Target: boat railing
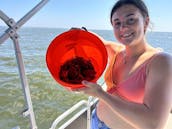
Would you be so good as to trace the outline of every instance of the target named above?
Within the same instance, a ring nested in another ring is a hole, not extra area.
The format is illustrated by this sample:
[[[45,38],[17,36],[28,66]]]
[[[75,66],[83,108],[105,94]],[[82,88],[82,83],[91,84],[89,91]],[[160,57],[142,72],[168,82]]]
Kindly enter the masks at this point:
[[[23,61],[22,54],[20,49],[17,31],[20,27],[24,24],[35,14],[50,0],[43,0],[39,3],[31,10],[17,22],[14,21],[14,19],[10,18],[1,10],[0,11],[0,19],[1,19],[6,23],[8,27],[4,33],[0,36],[0,44],[4,43],[8,38],[11,38],[14,44],[15,51],[18,68],[21,81],[22,88],[24,95],[25,100],[26,102],[26,106],[22,113],[25,118],[27,115],[30,121],[30,129],[37,129],[37,127],[34,113],[32,103],[29,86],[25,72],[25,69]],[[58,117],[56,118],[52,124],[50,129],[55,129],[59,124],[62,121],[71,114],[75,111],[77,111],[72,117],[61,125],[60,125],[59,129],[64,129],[84,113],[87,112],[87,129],[90,129],[91,113],[91,107],[96,103],[98,99],[91,97],[90,96],[86,102],[86,100],[82,100],[73,106],[68,110]],[[21,127],[17,126],[12,129],[21,129],[19,128]]]
[[[96,98],[94,98],[90,96],[88,99],[88,101],[84,100],[82,100],[77,103],[69,109],[62,114],[56,118],[52,124],[50,129],[55,129],[58,125],[58,129],[64,129],[68,126],[79,117],[85,112],[87,112],[87,125],[86,129],[90,129],[91,119],[91,107],[99,100]],[[77,110],[77,113],[76,113],[69,119],[65,121],[63,120],[75,111]],[[64,121],[64,125],[63,123],[61,126],[59,126],[61,121]],[[84,108],[81,108],[82,107]],[[79,109],[80,108],[82,109]]]
[[[17,30],[24,24],[35,14],[50,0],[43,0],[40,2],[31,10],[25,15],[17,22],[14,21],[14,19],[10,18],[1,10],[0,11],[0,19],[2,19],[9,28],[0,36],[0,44],[4,43],[8,38],[11,38],[12,42],[13,40],[14,45],[16,58],[18,66],[21,83],[25,99],[26,103],[25,106],[26,104],[25,110],[24,108],[23,115],[25,118],[27,115],[30,121],[30,128],[33,129],[37,129],[37,127],[34,113],[32,103],[29,86],[25,72],[25,69],[21,52],[19,44],[19,40],[18,39],[19,37],[17,33]],[[20,127],[18,126],[16,127],[13,128],[15,129],[20,129]]]

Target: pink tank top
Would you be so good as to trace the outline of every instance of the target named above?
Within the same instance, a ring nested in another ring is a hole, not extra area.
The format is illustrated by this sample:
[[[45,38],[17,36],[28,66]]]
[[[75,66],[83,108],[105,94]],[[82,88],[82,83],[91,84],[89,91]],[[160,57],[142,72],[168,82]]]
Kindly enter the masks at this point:
[[[155,55],[159,55],[157,54],[155,54],[147,60],[132,73],[127,79],[113,87],[114,88],[109,89],[108,92],[112,94],[112,93],[116,92],[119,96],[129,101],[135,102],[138,103],[143,103],[144,95],[145,85],[146,81],[146,77],[148,65],[149,65],[151,61],[155,56]]]

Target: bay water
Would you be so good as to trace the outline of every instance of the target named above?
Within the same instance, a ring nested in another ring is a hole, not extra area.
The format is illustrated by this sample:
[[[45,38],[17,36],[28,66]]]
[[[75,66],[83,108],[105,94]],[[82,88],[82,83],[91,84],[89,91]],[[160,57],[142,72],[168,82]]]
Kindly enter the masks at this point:
[[[30,89],[33,106],[36,118],[36,122],[39,129],[48,129],[51,125],[55,118],[71,107],[73,105],[79,101],[83,99],[87,99],[89,97],[82,94],[78,94],[70,92],[61,86],[57,84],[50,74],[47,68],[45,58],[47,49],[51,41],[58,35],[68,30],[67,29],[55,28],[37,28],[25,27],[18,31],[19,37],[19,41],[22,54],[25,66],[26,74]],[[23,117],[21,113],[26,107],[25,104],[24,96],[19,76],[18,68],[16,60],[13,42],[9,39],[0,45],[0,129],[10,129],[16,126],[20,126],[21,129],[29,129],[29,119]],[[148,42],[153,46],[162,48],[165,52],[172,53],[172,32],[147,32],[147,38]],[[90,30],[98,34],[107,40],[115,41],[114,35],[112,30]],[[5,27],[0,27],[0,36],[7,28]]]

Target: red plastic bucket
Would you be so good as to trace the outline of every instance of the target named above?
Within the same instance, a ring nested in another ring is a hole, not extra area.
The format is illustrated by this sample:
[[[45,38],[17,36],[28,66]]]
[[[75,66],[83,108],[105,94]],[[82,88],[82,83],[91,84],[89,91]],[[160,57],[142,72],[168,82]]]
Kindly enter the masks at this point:
[[[67,88],[74,89],[84,87],[81,83],[77,84],[73,84],[62,80],[61,78],[60,80],[60,72],[62,67],[66,62],[76,58],[77,57],[81,58],[91,63],[94,68],[95,72],[94,78],[90,81],[95,82],[99,79],[106,67],[107,63],[107,52],[102,40],[95,35],[87,31],[79,29],[73,29],[75,30],[70,30],[59,35],[51,42],[47,50],[46,56],[46,60],[47,66],[51,74],[56,81],[63,86]]]

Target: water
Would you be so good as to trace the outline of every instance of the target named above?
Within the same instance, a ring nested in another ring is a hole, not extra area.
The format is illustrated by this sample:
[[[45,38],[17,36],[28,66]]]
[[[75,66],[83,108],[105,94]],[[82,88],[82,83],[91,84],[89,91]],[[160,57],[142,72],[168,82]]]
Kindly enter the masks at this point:
[[[57,84],[52,78],[46,66],[45,60],[46,50],[50,42],[59,34],[67,30],[64,29],[38,28],[24,28],[19,31],[20,39],[19,41],[25,65],[26,73],[31,92],[31,95],[37,123],[39,129],[48,129],[51,125],[54,119],[73,105],[82,99],[87,99],[87,96],[82,94],[75,94],[66,90],[62,87]],[[12,40],[7,40],[6,42],[0,45],[0,129],[10,129],[18,125],[23,129],[29,129],[29,122],[27,118],[23,118],[21,114],[22,110],[25,109],[25,102],[21,86],[16,62],[14,49]],[[149,32],[147,35],[148,41],[155,47],[160,47],[164,49],[167,53],[172,53],[172,33],[158,32]],[[115,40],[112,31],[106,30],[92,30],[99,34],[103,37],[108,40]],[[0,35],[6,28],[0,26]]]

